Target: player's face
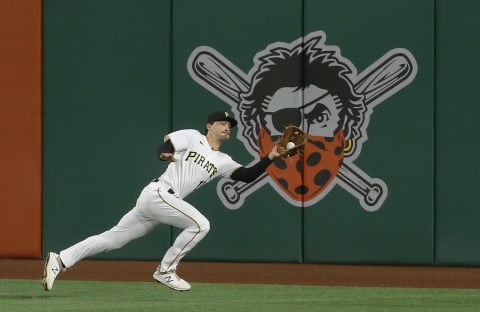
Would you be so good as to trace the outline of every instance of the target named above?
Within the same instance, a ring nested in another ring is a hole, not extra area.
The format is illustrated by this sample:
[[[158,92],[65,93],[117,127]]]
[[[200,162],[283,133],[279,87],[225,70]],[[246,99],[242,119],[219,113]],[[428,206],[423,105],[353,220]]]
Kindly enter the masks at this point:
[[[216,121],[212,124],[210,124],[210,128],[208,130],[211,132],[215,139],[221,142],[227,141],[230,137],[230,131],[231,127],[230,122],[226,121]]]

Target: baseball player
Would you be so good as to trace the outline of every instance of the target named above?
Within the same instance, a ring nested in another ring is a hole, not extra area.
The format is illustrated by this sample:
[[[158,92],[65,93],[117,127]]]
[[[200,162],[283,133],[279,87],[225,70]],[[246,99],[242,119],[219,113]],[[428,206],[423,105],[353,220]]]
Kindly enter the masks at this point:
[[[188,291],[192,286],[175,273],[180,260],[205,237],[210,228],[209,221],[194,207],[183,199],[188,195],[213,179],[219,177],[227,177],[249,183],[255,180],[271,163],[273,159],[280,156],[276,144],[269,154],[250,167],[244,167],[235,161],[228,155],[219,151],[221,144],[230,138],[230,129],[237,125],[237,121],[226,112],[214,112],[207,116],[205,135],[194,129],[188,129],[172,132],[164,137],[164,143],[158,149],[159,159],[170,162],[164,173],[145,187],[138,198],[135,207],[122,217],[117,225],[102,233],[85,239],[59,253],[49,252],[45,259],[42,283],[45,290],[50,291],[58,274],[73,266],[82,259],[104,252],[120,248],[129,242],[145,235],[159,224],[166,224],[183,229],[165,255],[153,274],[155,280],[175,290]]]

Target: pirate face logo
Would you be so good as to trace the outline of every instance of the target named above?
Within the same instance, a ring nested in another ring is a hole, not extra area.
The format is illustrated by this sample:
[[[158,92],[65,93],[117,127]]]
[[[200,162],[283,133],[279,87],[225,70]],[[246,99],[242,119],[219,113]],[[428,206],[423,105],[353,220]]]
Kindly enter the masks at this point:
[[[188,62],[188,69],[193,79],[229,104],[239,121],[237,137],[254,158],[252,164],[268,154],[286,125],[292,124],[301,127],[308,135],[308,141],[302,156],[297,155],[285,160],[277,159],[264,174],[251,184],[223,179],[218,183],[217,190],[222,201],[228,208],[235,209],[241,207],[246,197],[268,183],[287,201],[296,206],[310,206],[318,202],[337,184],[359,199],[361,207],[368,211],[375,211],[380,208],[387,196],[387,187],[382,180],[371,177],[353,163],[367,138],[366,131],[374,107],[411,82],[417,71],[415,60],[407,50],[399,48],[390,51],[358,75],[352,63],[341,55],[338,47],[325,44],[325,35],[321,30],[289,43],[278,42],[270,45],[254,57],[254,65],[247,75],[211,47],[199,47],[192,52]]]
[[[266,157],[271,150],[277,137],[281,135],[285,125],[294,125],[304,129],[308,134],[308,142],[305,147],[303,155],[297,155],[288,160],[277,158],[273,165],[267,168],[267,172],[271,179],[291,198],[296,201],[308,201],[316,197],[335,178],[344,154],[344,139],[339,116],[341,109],[341,103],[338,96],[332,96],[327,90],[311,85],[303,89],[288,87],[279,89],[268,99],[263,112],[264,127],[261,127],[258,142],[260,157]],[[304,179],[298,179],[302,175]]]
[[[268,96],[264,99],[263,120],[266,128],[272,136],[281,135],[285,126],[291,124],[305,129],[306,132],[314,136],[333,137],[336,130],[341,127],[339,115],[341,110],[341,102],[338,96],[332,95],[326,90],[313,85],[309,85],[302,89],[294,87],[283,87],[276,91],[272,96]]]

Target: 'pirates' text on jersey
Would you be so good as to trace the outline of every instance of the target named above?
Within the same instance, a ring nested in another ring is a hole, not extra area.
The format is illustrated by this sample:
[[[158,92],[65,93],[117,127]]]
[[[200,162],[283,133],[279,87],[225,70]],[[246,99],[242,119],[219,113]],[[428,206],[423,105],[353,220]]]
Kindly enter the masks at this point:
[[[210,177],[213,177],[217,172],[218,171],[215,165],[215,164],[209,162],[204,156],[199,153],[194,151],[190,151],[187,156],[185,160],[186,161],[192,161],[206,170],[210,175]]]
[[[233,160],[230,156],[219,151],[213,150],[210,146],[205,136],[198,131],[193,129],[186,129],[173,132],[165,136],[164,141],[170,140],[175,149],[174,157],[176,161],[170,163],[165,172],[160,178],[160,181],[167,184],[182,199],[196,189],[215,178],[228,176],[241,165]]]

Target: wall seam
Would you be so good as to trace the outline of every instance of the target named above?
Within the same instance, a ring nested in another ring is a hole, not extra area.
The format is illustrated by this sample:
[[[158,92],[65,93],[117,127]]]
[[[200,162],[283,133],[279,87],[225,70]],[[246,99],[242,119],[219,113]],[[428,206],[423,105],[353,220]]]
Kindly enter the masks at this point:
[[[305,202],[302,197],[301,221],[301,254],[300,263],[304,263],[305,261],[305,208]],[[300,26],[301,28],[302,46],[304,42],[305,31],[305,0],[301,0],[301,24]],[[300,170],[302,185],[305,185],[305,181],[304,170]],[[304,76],[305,70],[304,66],[305,62],[302,62],[302,76],[301,74],[302,80],[306,79]],[[304,92],[302,92],[302,102],[304,102]],[[304,163],[302,154],[300,160]],[[305,85],[304,81],[303,81],[301,85]],[[305,57],[305,55],[302,56]]]
[[[432,200],[433,208],[433,244],[432,253],[433,265],[437,265],[436,253],[437,241],[437,173],[437,160],[436,156],[437,136],[437,112],[436,108],[437,100],[437,57],[436,53],[437,49],[437,38],[438,40],[437,31],[437,0],[433,0],[433,96],[432,94],[433,102],[433,158],[433,174],[432,178],[433,190],[433,196]]]

